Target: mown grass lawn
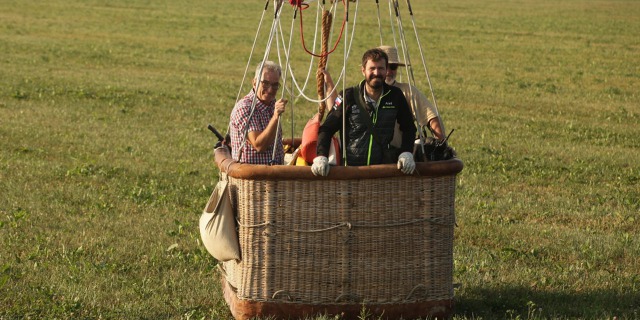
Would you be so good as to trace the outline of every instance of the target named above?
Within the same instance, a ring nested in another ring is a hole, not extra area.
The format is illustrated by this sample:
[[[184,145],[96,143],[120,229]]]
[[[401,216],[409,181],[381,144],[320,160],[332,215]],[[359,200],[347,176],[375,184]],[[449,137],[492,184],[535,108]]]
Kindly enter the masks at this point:
[[[197,220],[218,176],[210,155],[214,137],[205,129],[208,122],[225,131],[265,2],[252,0],[230,1],[24,1],[0,0],[0,319],[35,318],[231,319],[215,276],[215,262],[199,242]],[[413,1],[412,4],[442,116],[448,129],[456,128],[451,140],[466,168],[458,177],[454,282],[462,284],[455,294],[455,319],[638,319],[640,315],[640,139],[640,1]],[[357,61],[363,49],[377,45],[377,22],[362,17],[364,36],[356,41],[351,58]],[[295,130],[298,135],[315,106],[296,100]],[[356,67],[347,74],[352,83],[360,77]],[[418,86],[427,89],[425,78],[418,73]],[[362,8],[361,16],[374,14]]]

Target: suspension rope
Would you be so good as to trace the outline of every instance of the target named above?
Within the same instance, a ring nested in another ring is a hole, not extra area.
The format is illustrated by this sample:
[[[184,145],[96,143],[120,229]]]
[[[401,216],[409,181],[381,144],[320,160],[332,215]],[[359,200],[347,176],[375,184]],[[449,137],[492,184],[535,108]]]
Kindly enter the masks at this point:
[[[343,102],[341,105],[342,109],[342,154],[343,161],[342,162],[344,166],[348,166],[347,162],[346,143],[347,145],[346,134],[346,103]],[[344,45],[343,62],[343,66],[342,70],[341,75],[344,74],[344,80],[342,83],[342,92],[344,93],[346,89],[346,68],[350,47],[353,41],[353,37],[350,43],[347,43],[348,39],[348,23],[345,32]],[[345,10],[345,20],[349,21],[348,20],[349,16],[348,17],[349,7],[349,2],[347,2],[347,6]],[[356,2],[356,17],[357,13],[358,2]],[[354,16],[354,31],[355,29],[355,18]],[[338,86],[334,84],[334,90]]]
[[[303,48],[307,53],[311,55],[319,58],[324,55],[328,55],[332,53],[336,49],[339,42],[342,36],[345,26],[347,20],[346,17],[347,12],[345,8],[345,17],[343,19],[341,30],[339,35],[332,49],[329,51],[320,55],[314,53],[308,50],[306,46],[303,27],[303,16],[302,11],[304,10],[300,10],[300,26],[301,40]],[[345,7],[348,7],[348,1],[344,0],[342,0],[343,3]]]
[[[398,48],[396,37],[396,33],[394,23],[393,25],[394,17],[392,13],[393,12],[392,3],[393,0],[389,0],[388,3],[389,8],[389,12],[390,28],[392,32],[392,35],[394,47]]]
[[[309,56],[309,66],[307,70],[307,74],[302,88],[299,87],[297,82],[294,76],[291,72],[292,80],[296,85],[300,92],[305,91],[308,83],[311,78],[311,71],[313,67],[313,56]],[[319,5],[316,14],[316,25],[314,29],[315,31],[313,39],[313,46],[315,49],[318,36],[318,26],[321,9]],[[299,11],[296,7],[294,18],[292,21],[291,27],[289,32],[290,38],[290,42],[293,38],[293,32],[295,24],[295,20],[297,17],[297,12]],[[296,98],[300,97],[300,94],[294,96]],[[282,29],[280,29],[281,35],[282,33]],[[281,52],[278,52],[279,57]],[[291,94],[293,97],[294,95],[292,92]],[[284,40],[284,35],[283,38]]]
[[[279,21],[280,14],[282,7],[283,0],[277,0],[278,2],[275,8],[274,19],[270,30],[265,52],[259,68],[259,74],[256,81],[258,87],[262,80],[262,75],[265,61],[267,61],[272,44],[277,25]],[[253,98],[249,115],[246,123],[242,131],[243,133],[243,140],[241,144],[240,149],[238,153],[238,158],[233,160],[239,161],[241,159],[243,150],[247,142],[248,131],[249,127],[250,121],[253,116],[257,102],[257,91]]]
[[[263,67],[268,58],[274,39],[276,43],[278,60],[283,67],[283,90],[282,95],[291,94],[291,101],[298,97],[302,97],[308,101],[323,104],[337,89],[342,81],[342,92],[346,90],[346,77],[347,63],[353,47],[357,22],[359,0],[355,2],[355,10],[353,10],[353,19],[349,19],[351,1],[342,0],[345,9],[344,18],[340,26],[340,33],[330,51],[329,49],[329,37],[331,33],[328,28],[332,29],[336,26],[332,18],[331,11],[327,10],[322,11],[323,37],[321,47],[322,54],[313,54],[307,49],[303,33],[302,36],[303,46],[306,52],[311,54],[307,75],[303,84],[298,82],[291,64],[292,35],[298,12],[300,16],[300,26],[302,26],[302,11],[310,6],[298,0],[288,0],[295,3],[295,10],[292,21],[287,45],[280,21],[283,0],[275,0],[276,4],[274,19],[270,30],[265,53],[260,66],[260,72],[257,81],[261,81]],[[337,47],[340,42],[344,43],[343,61],[336,84],[331,92],[322,94],[319,90],[324,87],[324,76],[320,80],[321,73],[316,73],[316,79],[319,84],[318,89],[318,99],[310,97],[305,94],[306,87],[309,81],[314,57],[319,57],[319,68],[327,68],[329,56]],[[413,75],[401,18],[399,13],[397,0],[389,0],[390,8],[393,1],[397,21],[402,51],[406,57],[408,73],[410,84],[414,85]],[[269,0],[267,0],[254,41],[241,86],[241,90],[248,72],[251,60],[255,51],[258,35],[261,30]],[[249,120],[254,114],[257,97],[253,98]],[[244,127],[244,139],[241,148],[247,143],[248,123]],[[323,6],[318,5],[318,10],[316,16],[316,25],[318,25]],[[382,30],[382,23],[379,10],[379,0],[375,0],[378,10],[379,29]],[[393,31],[394,44],[398,43],[393,22],[390,27]],[[314,35],[313,48],[316,48],[319,27]],[[294,110],[293,106],[291,112],[292,122],[292,139],[295,130],[293,126]],[[414,30],[417,38],[417,29],[412,12],[411,14]],[[332,7],[333,12],[337,9],[337,0]],[[343,142],[343,155],[346,154],[346,146]],[[350,21],[353,26],[353,31],[349,30]],[[423,64],[427,73],[426,64],[423,56]],[[280,130],[280,118],[278,118],[278,130]],[[236,104],[240,97],[240,91],[236,99]],[[343,123],[343,134],[345,130],[346,123]],[[382,32],[379,37],[382,45]],[[286,85],[291,81],[290,88]],[[241,157],[241,149],[238,157]]]
[[[286,88],[287,72],[286,72],[290,65],[289,60],[290,55],[288,53],[286,56],[286,61],[284,69],[282,73],[282,78],[283,82],[282,87]],[[278,17],[280,15],[276,13],[276,17],[275,18],[277,26],[274,26],[272,31],[278,39],[278,27],[282,28]],[[278,115],[278,118],[276,128],[276,137],[278,137],[278,134],[281,130],[281,115]],[[272,156],[270,164],[273,164],[275,160],[276,150],[275,142],[272,149]],[[289,47],[284,51],[290,53],[291,43],[291,39],[289,40]],[[286,91],[284,88],[281,93],[281,99],[284,98]],[[279,42],[276,38],[276,46],[279,53]],[[281,61],[279,59],[279,64],[282,65]],[[282,5],[282,0],[281,0],[280,5]]]
[[[344,10],[344,16],[341,24],[336,25],[333,18],[337,9],[338,1],[332,1],[331,10],[324,9],[324,1],[318,5],[316,12],[316,26],[311,49],[307,48],[303,26],[303,11],[309,8],[309,4],[299,0],[288,0],[295,8],[287,41],[280,20],[284,0],[274,0],[275,5],[274,16],[262,62],[259,67],[258,84],[261,80],[264,66],[275,40],[278,61],[283,68],[282,98],[286,94],[291,96],[291,100],[301,97],[308,101],[320,104],[318,110],[321,120],[326,110],[326,101],[337,90],[341,83],[342,93],[346,90],[347,77],[346,76],[347,64],[354,41],[358,13],[359,1],[341,0]],[[414,69],[409,52],[403,22],[399,8],[399,0],[389,0],[390,25],[395,47],[399,49],[406,64],[406,74],[409,84],[409,93],[412,98],[412,107],[416,104],[414,95],[415,87]],[[291,54],[294,30],[298,13],[300,17],[299,27],[301,34],[302,48],[310,55],[307,73],[303,83],[298,81],[294,72],[291,61]],[[340,43],[343,43],[343,61],[333,88],[331,92],[324,92],[324,76],[320,70],[327,68],[331,53],[335,51]],[[424,51],[418,35],[417,27],[410,0],[406,0],[409,13],[422,62],[429,86],[436,113],[439,115],[436,99],[432,83],[425,59]],[[264,9],[261,16],[240,87],[236,99],[236,105],[240,100],[240,95],[246,79],[262,28],[270,0],[266,0]],[[310,81],[313,62],[315,57],[319,58],[318,68],[316,72],[317,92],[317,98],[310,97],[305,92]],[[380,44],[383,45],[382,23],[379,0],[376,0],[377,17],[380,34]],[[330,40],[333,29],[340,25],[340,31],[334,42]],[[257,101],[257,96],[253,97],[249,119],[253,116]],[[244,138],[241,149],[247,144],[248,122],[243,130]],[[320,54],[316,54],[319,32],[321,30]],[[294,111],[292,106],[291,111],[292,126],[291,130],[293,139],[295,129],[293,125]],[[420,110],[414,109],[417,119],[422,119],[419,114]],[[424,141],[423,131],[419,130],[420,139]],[[278,117],[278,130],[280,130],[281,117]],[[343,142],[343,155],[346,154],[346,146]],[[343,133],[346,132],[346,123],[343,123]],[[355,9],[351,8],[351,2],[355,2]],[[322,20],[322,29],[318,26]],[[241,157],[242,149],[237,157]],[[395,11],[395,24],[393,17]],[[333,43],[331,49],[329,43]]]
[[[289,49],[287,52],[291,53],[290,51],[292,44],[293,36],[292,36],[297,15],[298,12],[297,7],[294,13],[289,33],[290,34],[289,41]],[[295,116],[295,100],[293,86],[294,82],[292,81],[291,90],[288,91],[291,97],[291,119],[295,119],[294,114]],[[295,136],[295,121],[291,121],[291,138],[292,146]],[[280,26],[279,30],[282,35],[283,42],[284,40],[284,36],[282,33],[282,29]],[[284,85],[282,90],[288,90]],[[287,68],[291,68],[289,64],[287,64]],[[278,51],[278,56],[280,61],[280,55]],[[286,76],[286,71],[285,74]]]
[[[422,119],[421,110],[416,107],[417,102],[415,96],[413,92],[415,87],[415,81],[413,73],[413,68],[411,62],[409,53],[405,34],[401,16],[399,6],[398,0],[393,0],[394,4],[400,40],[401,45],[403,54],[405,60],[407,76],[409,81],[409,92],[411,99],[411,107],[415,116],[414,120],[420,129],[419,119]],[[420,144],[424,155],[424,143],[426,138],[422,130],[417,130],[419,137],[421,143]]]
[[[292,37],[290,37],[289,41],[289,45],[284,52],[290,53],[286,55],[286,62],[284,65],[284,69],[282,75],[282,80],[283,78],[281,97],[282,98],[284,97],[286,92],[287,92],[286,88],[287,80],[287,70],[290,66],[289,60],[291,47],[292,43]],[[281,129],[281,116],[278,116],[278,120],[276,128],[276,138],[278,135],[278,133]],[[275,159],[276,151],[275,143],[272,149],[272,155],[271,162],[273,163]],[[273,31],[278,39],[278,35],[277,28]],[[292,105],[291,109],[292,115],[292,119],[294,119],[293,115],[294,109]],[[276,40],[277,48],[279,49],[279,41]],[[295,19],[295,15],[297,14],[297,10],[294,10],[294,21]],[[278,20],[278,26],[281,32],[281,26]],[[292,143],[293,141],[293,133],[294,129],[292,126]],[[278,55],[280,65],[283,65],[280,61],[280,55]],[[294,99],[292,97],[291,101],[293,106]],[[276,50],[279,52],[281,50]],[[284,37],[282,40],[284,41]],[[293,120],[292,123],[293,126]]]
[[[297,98],[303,95],[303,93],[306,89],[307,84],[308,84],[311,77],[311,72],[313,65],[313,56],[309,56],[309,66],[307,70],[307,74],[302,89],[296,80],[294,73],[293,75],[293,70],[289,65],[290,74],[293,82],[299,90],[300,94],[296,95],[291,90],[290,92],[291,96]],[[313,47],[315,48],[316,44],[317,37],[318,31],[318,24],[320,13],[320,7],[318,7],[316,18],[316,31],[314,35]],[[293,38],[293,32],[295,23],[296,15],[294,15],[294,19],[292,21],[291,28],[289,33],[290,37],[290,43]],[[280,31],[283,40],[285,38],[281,27]],[[279,61],[281,53],[278,50]],[[284,54],[288,57],[288,53],[286,51]],[[303,97],[307,100],[310,100],[305,96]],[[297,7],[296,12],[297,14]]]
[[[415,20],[411,6],[410,1],[406,0],[408,6],[411,19],[414,31],[414,34],[416,38],[417,44],[420,54],[428,83],[436,113],[439,118],[439,112],[436,99],[435,94],[425,58],[421,43],[418,35]],[[443,132],[447,132],[444,127],[444,123],[440,120],[440,124]]]
[[[244,85],[244,81],[246,78],[249,67],[251,63],[252,57],[254,52],[258,37],[264,18],[266,12],[268,8],[268,5],[270,0],[266,0],[264,9],[261,16],[253,43],[249,57],[242,79],[236,99],[236,101],[234,105],[238,103],[239,102],[241,93]],[[225,135],[229,133],[230,125],[227,127],[227,131]]]
[[[374,0],[376,1],[376,5],[377,11],[376,9],[377,15],[378,25],[379,29],[380,45],[380,46],[384,45],[382,35],[382,25],[381,21],[380,14],[379,0]]]
[[[294,84],[298,91],[297,97],[302,97],[306,100],[315,103],[319,103],[325,100],[332,95],[336,89],[337,91],[337,86],[334,87],[334,90],[327,94],[325,98],[321,100],[307,96],[304,92],[306,87],[307,81],[305,81],[303,88],[301,88],[296,78],[292,68],[289,68],[289,71],[291,78],[292,83]],[[338,79],[335,83],[338,84],[344,76],[346,72],[346,58],[345,62],[342,67]],[[344,50],[348,58],[348,55],[346,52],[350,52],[351,46],[353,42],[353,35],[351,41],[347,42],[345,37],[346,49],[348,46],[348,50]],[[309,68],[309,72],[307,75],[307,80],[309,77],[311,68]],[[353,24],[355,30],[355,25],[356,23],[355,18]],[[335,13],[336,8],[334,3],[334,7],[333,9]],[[356,8],[356,16],[357,14],[357,6]],[[286,51],[284,54],[287,55]],[[312,58],[314,56],[309,56]]]

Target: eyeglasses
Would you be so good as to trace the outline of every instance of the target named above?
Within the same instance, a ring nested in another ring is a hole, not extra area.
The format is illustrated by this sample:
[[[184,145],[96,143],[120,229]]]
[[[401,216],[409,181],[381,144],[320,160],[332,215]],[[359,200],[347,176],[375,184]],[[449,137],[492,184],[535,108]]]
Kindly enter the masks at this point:
[[[394,70],[394,71],[398,69],[399,65],[397,64],[389,64],[389,68],[390,70]]]
[[[271,83],[267,81],[261,81],[261,84],[262,88],[266,89],[271,88],[271,89],[278,90],[280,86],[280,83]]]

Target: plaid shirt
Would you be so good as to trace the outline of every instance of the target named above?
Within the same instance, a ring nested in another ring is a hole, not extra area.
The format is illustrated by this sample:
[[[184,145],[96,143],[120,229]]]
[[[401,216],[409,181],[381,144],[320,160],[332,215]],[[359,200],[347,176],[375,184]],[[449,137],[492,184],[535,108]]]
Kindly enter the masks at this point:
[[[275,101],[265,104],[256,98],[255,110],[250,120],[249,119],[252,102],[255,96],[255,92],[253,90],[238,102],[231,113],[230,130],[232,153],[233,160],[238,160],[239,152],[243,142],[245,126],[249,120],[248,132],[255,131],[263,131],[267,126],[274,113]],[[273,153],[273,145],[263,152],[259,152],[247,141],[244,146],[241,157],[240,162],[252,164],[270,164]],[[283,164],[284,160],[284,154],[282,142],[282,132],[281,127],[278,130],[276,138],[276,150],[273,164]]]

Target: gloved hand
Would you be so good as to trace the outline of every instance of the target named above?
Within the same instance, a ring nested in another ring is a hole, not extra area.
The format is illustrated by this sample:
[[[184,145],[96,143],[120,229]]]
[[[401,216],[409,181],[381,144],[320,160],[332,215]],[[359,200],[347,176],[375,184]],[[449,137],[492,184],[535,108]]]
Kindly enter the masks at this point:
[[[324,156],[318,156],[314,158],[313,163],[311,167],[312,173],[316,176],[327,176],[329,173],[330,167],[328,163],[328,158]]]
[[[398,160],[397,166],[403,173],[408,174],[412,174],[414,171],[416,166],[413,157],[412,153],[408,152],[404,152],[399,155]],[[314,158],[314,162],[315,164],[315,160]]]

